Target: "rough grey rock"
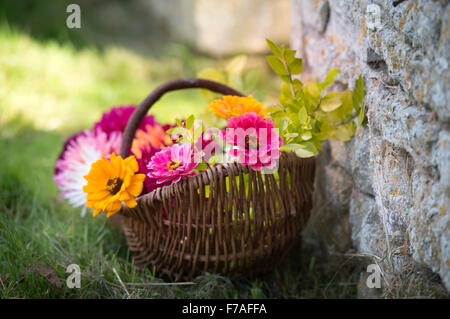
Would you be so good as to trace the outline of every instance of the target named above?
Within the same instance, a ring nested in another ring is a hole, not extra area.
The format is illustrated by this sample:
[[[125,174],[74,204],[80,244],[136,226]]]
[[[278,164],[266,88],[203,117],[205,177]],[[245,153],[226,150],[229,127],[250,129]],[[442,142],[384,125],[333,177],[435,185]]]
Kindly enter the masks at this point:
[[[305,234],[308,241],[321,240],[331,249],[343,251],[349,248],[349,239],[358,252],[379,256],[392,263],[392,271],[399,270],[408,258],[438,274],[449,291],[450,287],[450,219],[448,211],[450,190],[449,109],[450,10],[450,3],[446,1],[411,0],[394,2],[385,0],[361,1],[339,0],[328,1],[292,0],[291,45],[304,60],[303,82],[316,77],[322,79],[331,68],[340,68],[337,89],[352,87],[357,77],[362,73],[366,91],[365,100],[368,122],[358,129],[354,139],[346,143],[332,142],[327,144],[319,157],[318,175],[316,180],[315,211]],[[374,27],[368,23],[374,17],[365,11],[369,5],[377,5],[380,13],[380,23]],[[348,222],[349,230],[342,226]]]

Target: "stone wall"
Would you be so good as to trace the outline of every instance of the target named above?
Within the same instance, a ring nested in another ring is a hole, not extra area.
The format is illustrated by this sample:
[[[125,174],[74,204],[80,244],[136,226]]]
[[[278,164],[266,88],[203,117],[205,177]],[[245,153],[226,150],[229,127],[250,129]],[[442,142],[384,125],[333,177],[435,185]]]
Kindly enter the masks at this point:
[[[353,247],[360,255],[378,256],[388,285],[409,259],[421,269],[428,269],[439,275],[446,288],[450,290],[450,218],[449,214],[450,174],[449,126],[450,114],[448,99],[450,94],[448,65],[450,53],[450,5],[448,1],[412,0],[400,1],[292,0],[292,16],[291,45],[304,60],[303,81],[316,77],[321,78],[333,67],[340,68],[337,90],[353,85],[357,77],[362,73],[366,91],[367,123],[357,130],[355,138],[349,143],[329,142],[320,154],[314,215],[305,233],[306,239],[326,246],[329,251],[340,253],[347,252]],[[380,14],[379,24],[376,19],[376,9]],[[371,12],[366,14],[368,4]]]

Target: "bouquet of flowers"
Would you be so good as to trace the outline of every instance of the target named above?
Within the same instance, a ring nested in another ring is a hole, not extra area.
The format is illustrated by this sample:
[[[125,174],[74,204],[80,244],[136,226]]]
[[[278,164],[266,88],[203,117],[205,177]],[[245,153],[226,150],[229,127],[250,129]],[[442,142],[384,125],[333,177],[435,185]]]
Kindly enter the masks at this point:
[[[357,125],[362,125],[364,118],[364,106],[362,102],[364,91],[361,76],[356,82],[352,92],[348,89],[343,92],[327,92],[327,88],[333,83],[338,70],[331,70],[323,82],[314,81],[304,84],[294,77],[302,72],[302,60],[295,56],[295,50],[279,47],[268,40],[269,47],[274,55],[267,58],[271,67],[282,79],[280,104],[266,107],[251,96],[224,96],[209,103],[209,111],[218,117],[227,120],[226,128],[208,128],[192,115],[184,120],[178,120],[176,125],[162,125],[148,114],[140,124],[132,144],[129,157],[123,158],[119,156],[123,133],[130,117],[135,110],[134,106],[116,107],[104,114],[99,122],[95,123],[93,129],[81,132],[68,139],[56,164],[54,179],[61,191],[62,196],[74,206],[83,207],[82,214],[91,207],[94,217],[104,210],[108,217],[120,211],[122,204],[132,208],[137,205],[136,197],[149,193],[160,187],[164,187],[199,173],[215,165],[236,162],[266,173],[276,172],[279,157],[285,152],[293,152],[300,157],[311,157],[317,155],[324,140],[330,139],[347,141],[353,136]]]
[[[103,202],[101,208],[94,208],[94,216],[103,209],[111,214],[120,210],[120,202],[126,200],[131,206],[134,198],[142,193],[142,191],[149,192],[159,186],[145,175],[148,159],[165,147],[173,144],[172,140],[166,132],[170,125],[162,125],[154,120],[154,116],[147,115],[139,127],[131,149],[133,156],[124,161],[118,156],[122,142],[122,136],[128,121],[136,106],[122,106],[113,108],[102,116],[101,120],[94,124],[93,129],[80,132],[69,138],[65,143],[62,151],[56,163],[54,179],[60,190],[62,195],[73,207],[82,207],[82,217],[88,207],[93,209],[94,203]],[[103,188],[97,186],[103,181],[107,193],[94,192]],[[87,182],[91,177],[94,182],[88,186]],[[88,190],[94,190],[90,194]],[[126,193],[128,196],[125,200]]]

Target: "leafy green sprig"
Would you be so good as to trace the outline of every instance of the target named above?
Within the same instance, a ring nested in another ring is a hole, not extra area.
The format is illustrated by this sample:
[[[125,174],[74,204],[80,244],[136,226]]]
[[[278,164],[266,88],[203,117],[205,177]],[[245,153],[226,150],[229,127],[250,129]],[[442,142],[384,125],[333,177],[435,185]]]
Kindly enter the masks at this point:
[[[267,60],[270,66],[283,82],[280,89],[281,93],[279,99],[280,104],[269,108],[270,115],[279,130],[285,144],[279,150],[289,152],[295,152],[298,157],[311,157],[317,155],[322,146],[322,142],[328,139],[335,140],[348,141],[355,133],[356,125],[362,126],[364,119],[365,108],[363,103],[364,91],[363,81],[361,75],[357,80],[352,92],[348,89],[343,92],[327,92],[327,88],[333,83],[336,76],[340,71],[336,69],[332,69],[322,82],[315,81],[304,84],[294,76],[301,74],[303,68],[302,59],[296,57],[296,50],[287,49],[282,45],[278,47],[271,41],[266,39],[273,56],[268,56]]]

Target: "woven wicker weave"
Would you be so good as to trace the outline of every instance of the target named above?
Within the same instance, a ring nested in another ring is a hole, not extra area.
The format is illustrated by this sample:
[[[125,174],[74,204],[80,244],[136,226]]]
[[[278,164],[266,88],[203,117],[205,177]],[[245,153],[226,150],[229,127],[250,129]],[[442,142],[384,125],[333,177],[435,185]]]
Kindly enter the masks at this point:
[[[315,167],[315,158],[301,159],[292,154],[282,154],[279,163],[278,176],[271,174],[263,174],[243,165],[235,163],[217,165],[197,175],[184,179],[177,183],[156,190],[137,199],[138,204],[134,209],[123,206],[120,214],[122,218],[122,226],[137,267],[155,267],[157,271],[171,276],[176,280],[191,278],[207,271],[216,273],[254,275],[269,271],[280,261],[297,241],[303,228],[309,217],[311,208]],[[243,95],[238,92],[220,83],[199,79],[181,79],[162,85],[150,94],[141,104],[130,119],[125,132],[121,155],[127,156],[136,129],[150,107],[166,92],[179,89],[192,88],[204,88],[223,94]]]

